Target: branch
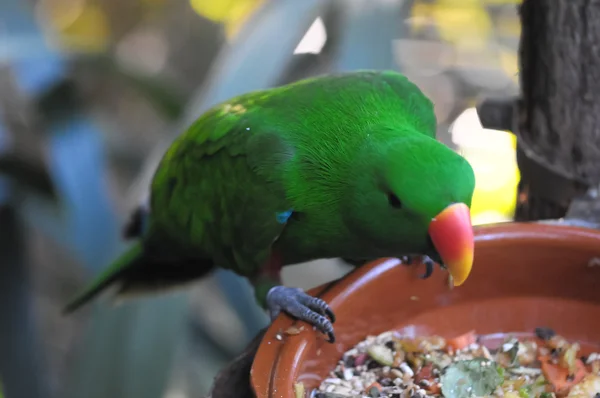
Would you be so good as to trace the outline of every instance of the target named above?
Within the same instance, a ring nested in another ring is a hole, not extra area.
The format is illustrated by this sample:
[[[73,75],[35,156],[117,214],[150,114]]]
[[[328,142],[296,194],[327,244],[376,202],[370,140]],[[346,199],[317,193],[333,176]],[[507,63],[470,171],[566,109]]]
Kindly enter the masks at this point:
[[[206,398],[256,398],[250,384],[250,372],[256,353],[264,335],[265,335],[267,328],[263,328],[257,335],[248,345],[241,354],[237,357],[226,367],[220,371],[216,377],[212,388],[209,394]]]

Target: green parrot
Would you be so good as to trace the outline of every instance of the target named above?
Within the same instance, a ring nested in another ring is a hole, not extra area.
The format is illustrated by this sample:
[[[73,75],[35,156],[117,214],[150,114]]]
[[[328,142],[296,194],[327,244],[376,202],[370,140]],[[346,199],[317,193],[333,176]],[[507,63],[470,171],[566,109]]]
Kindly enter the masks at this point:
[[[435,139],[436,121],[432,102],[406,77],[394,71],[360,71],[313,77],[282,86],[243,94],[213,107],[196,120],[185,133],[176,138],[161,160],[152,180],[148,208],[138,208],[125,230],[125,236],[137,241],[65,308],[72,311],[112,284],[118,285],[118,295],[149,292],[182,284],[205,276],[217,267],[229,269],[246,278],[253,284],[257,301],[274,318],[282,311],[315,327],[333,341],[335,316],[327,303],[296,288],[282,286],[280,275],[281,267],[321,258],[345,258],[363,261],[385,257],[424,256],[429,269],[434,261],[449,271],[457,287],[467,279],[473,263],[473,233],[469,211],[475,183],[473,170],[466,159]]]

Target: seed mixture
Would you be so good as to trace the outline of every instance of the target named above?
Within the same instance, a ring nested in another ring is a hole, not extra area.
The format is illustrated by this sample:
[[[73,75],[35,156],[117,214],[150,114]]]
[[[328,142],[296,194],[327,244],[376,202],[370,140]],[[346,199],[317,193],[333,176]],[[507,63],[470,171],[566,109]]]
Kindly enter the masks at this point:
[[[489,397],[520,398],[600,398],[600,353],[593,353],[586,357],[582,357],[579,343],[568,341],[548,328],[536,328],[534,336],[517,338],[509,335],[498,348],[490,349],[479,343],[481,337],[472,332],[447,340],[438,336],[410,338],[391,332],[386,332],[378,336],[370,336],[345,353],[335,369],[312,394],[310,398],[370,398],[374,397],[407,398],[445,397],[452,398]]]

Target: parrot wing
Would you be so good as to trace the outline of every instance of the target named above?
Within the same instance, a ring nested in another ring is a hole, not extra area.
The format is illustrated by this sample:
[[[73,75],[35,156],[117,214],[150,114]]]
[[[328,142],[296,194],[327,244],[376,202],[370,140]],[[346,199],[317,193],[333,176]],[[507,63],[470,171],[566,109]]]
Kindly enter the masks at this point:
[[[208,258],[214,259],[215,265],[233,270],[245,276],[254,275],[268,260],[272,244],[280,235],[293,211],[286,197],[281,172],[294,154],[293,148],[266,121],[270,118],[254,106],[259,93],[252,93],[215,107],[206,113],[175,141],[165,155],[153,179],[151,200],[150,235],[160,236],[161,232],[154,234],[155,230],[166,230],[168,236],[175,237],[194,253],[202,253]]]

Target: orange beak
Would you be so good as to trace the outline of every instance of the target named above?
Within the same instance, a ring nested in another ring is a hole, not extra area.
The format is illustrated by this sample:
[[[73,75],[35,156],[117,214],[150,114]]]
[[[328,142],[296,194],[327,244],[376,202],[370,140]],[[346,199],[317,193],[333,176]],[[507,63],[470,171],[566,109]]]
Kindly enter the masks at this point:
[[[474,244],[474,240],[469,207],[463,203],[456,203],[447,207],[432,220],[429,227],[429,234],[434,246],[442,261],[447,268],[453,279],[454,286],[459,286],[464,283],[470,273],[473,264]]]

